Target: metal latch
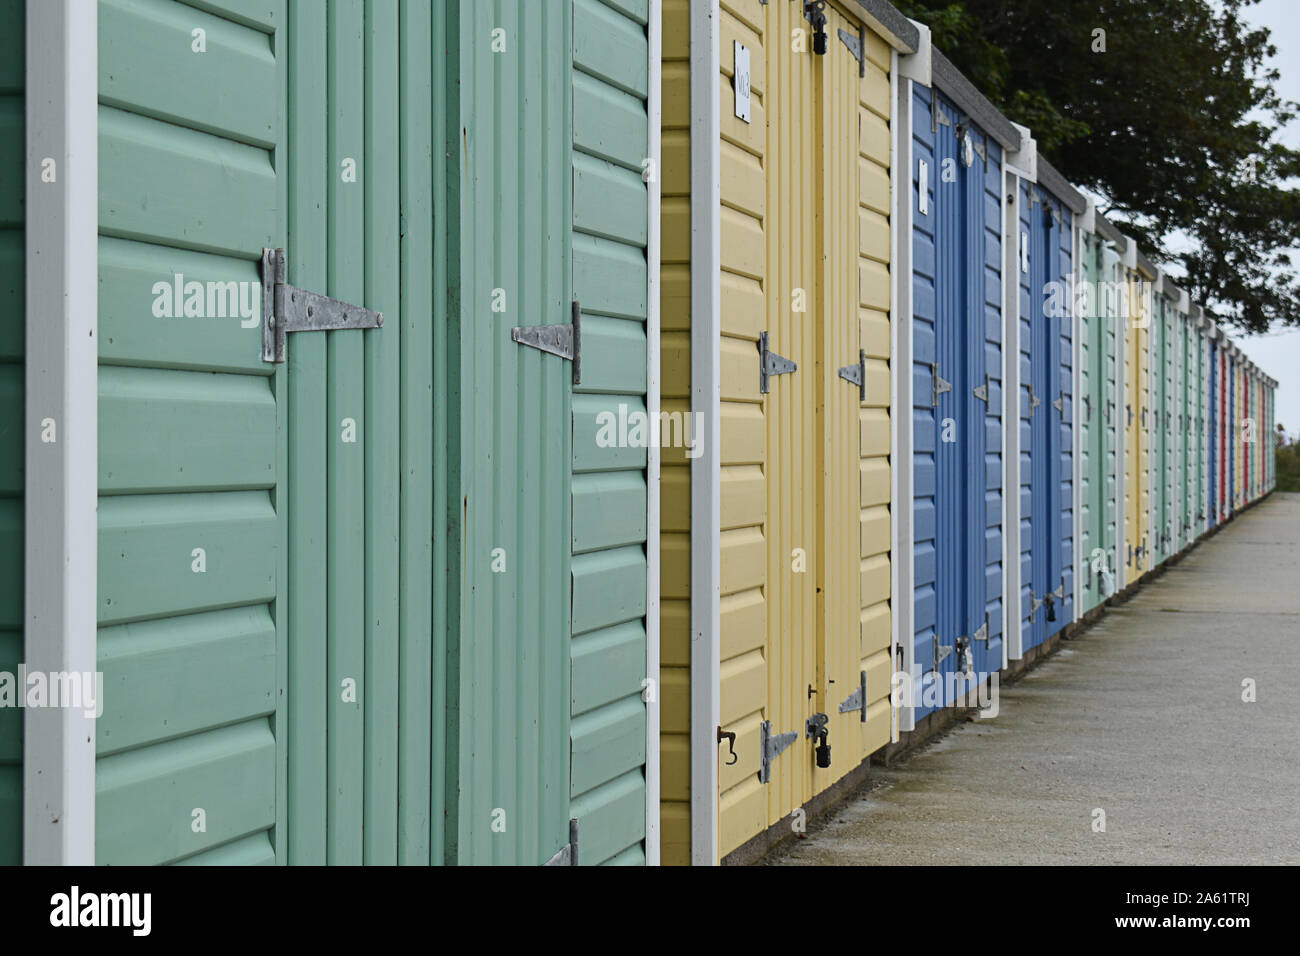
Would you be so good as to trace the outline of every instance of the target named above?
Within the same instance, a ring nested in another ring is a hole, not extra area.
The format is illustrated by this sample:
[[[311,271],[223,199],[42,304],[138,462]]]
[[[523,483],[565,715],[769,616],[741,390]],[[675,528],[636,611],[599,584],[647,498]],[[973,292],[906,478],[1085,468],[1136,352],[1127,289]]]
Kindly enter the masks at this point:
[[[261,261],[263,325],[263,362],[279,363],[285,362],[286,335],[290,332],[382,328],[382,313],[287,284],[287,260],[284,248],[263,248]]]
[[[581,384],[581,311],[579,302],[573,301],[571,309],[571,325],[540,325],[511,328],[511,337],[514,342],[566,359],[573,363],[573,385]]]
[[[838,711],[842,714],[860,710],[860,722],[866,723],[866,672],[861,670],[859,686],[848,698],[839,705]]]
[[[865,77],[864,37],[863,35],[865,28],[860,26],[858,35],[854,35],[842,29],[838,29],[838,36],[859,64],[859,77]]]
[[[766,331],[760,333],[758,345],[760,353],[760,392],[764,394],[769,393],[769,378],[773,376],[792,373],[797,370],[797,363],[769,350],[769,335]]]
[[[939,376],[937,363],[931,363],[932,377],[932,407],[937,407],[939,395],[950,391],[952,387],[951,383],[946,381]]]
[[[570,842],[562,848],[547,861],[543,866],[579,866],[578,851],[578,841],[579,827],[577,818],[571,818],[569,822],[569,834]]]
[[[859,401],[865,401],[865,350],[860,350],[858,364],[838,368],[838,376],[843,379],[859,387]]]
[[[793,744],[798,737],[797,731],[774,735],[771,732],[771,721],[763,721],[761,725],[761,761],[759,775],[759,781],[766,784],[770,782],[770,766],[772,761],[786,749]]]
[[[969,635],[964,635],[956,638],[956,672],[963,673],[970,671],[973,660],[970,650],[971,639]]]
[[[989,381],[987,373],[984,374],[984,385],[977,386],[972,390],[975,397],[988,403],[989,399]]]
[[[813,53],[819,56],[825,55],[828,51],[826,31],[827,17],[824,11],[826,5],[825,0],[804,0],[804,15],[811,25],[814,32]]]

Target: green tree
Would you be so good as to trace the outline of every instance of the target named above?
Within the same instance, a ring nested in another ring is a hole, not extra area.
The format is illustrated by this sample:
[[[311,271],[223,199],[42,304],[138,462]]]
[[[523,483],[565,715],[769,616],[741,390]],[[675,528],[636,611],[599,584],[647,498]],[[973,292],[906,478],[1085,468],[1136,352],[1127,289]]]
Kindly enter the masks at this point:
[[[1276,52],[1267,30],[1254,28],[1243,19],[1242,10],[1257,0],[946,0],[896,0],[904,13],[930,26],[935,45],[1013,120],[1031,128],[1042,152],[1068,179],[1103,196],[1105,215],[1131,235],[1157,263],[1182,265],[1188,277],[1178,282],[1218,317],[1249,331],[1265,331],[1273,324],[1300,325],[1300,283],[1289,250],[1300,245],[1300,196],[1285,181],[1300,174],[1300,153],[1277,142],[1276,131],[1293,117],[1296,106],[1275,94],[1277,72],[1266,64]],[[1181,236],[1191,239],[1190,248],[1174,249],[1169,240]]]

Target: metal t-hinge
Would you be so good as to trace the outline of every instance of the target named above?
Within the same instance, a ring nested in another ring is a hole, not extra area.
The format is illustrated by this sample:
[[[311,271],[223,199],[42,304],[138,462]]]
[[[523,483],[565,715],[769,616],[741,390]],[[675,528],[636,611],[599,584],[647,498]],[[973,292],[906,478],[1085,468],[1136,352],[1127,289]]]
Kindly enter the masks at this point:
[[[768,332],[762,332],[759,337],[760,365],[760,392],[764,394],[769,392],[769,379],[773,376],[792,373],[797,370],[797,363],[769,350],[769,336]]]
[[[987,373],[984,374],[984,385],[977,386],[972,390],[975,397],[987,403],[989,400],[989,381]]]
[[[761,725],[761,761],[759,775],[759,782],[765,784],[770,782],[770,768],[771,762],[798,739],[798,733],[794,732],[772,735],[770,721],[763,721]]]
[[[951,383],[946,381],[939,376],[937,363],[931,363],[932,377],[932,407],[937,407],[939,395],[950,391],[952,387]]]
[[[365,329],[383,327],[382,313],[287,284],[287,258],[284,248],[263,248],[261,257],[263,326],[263,362],[284,363],[286,353],[286,335],[290,332]]]
[[[1064,410],[1064,394],[1062,389],[1057,400],[1053,400],[1052,404],[1063,416]]]
[[[1031,608],[1030,615],[1031,617],[1041,607],[1043,603],[1042,599],[1036,597],[1031,589]]]
[[[948,656],[953,652],[954,648],[950,645],[941,645],[936,632],[934,639],[933,651],[934,669],[938,670],[939,664]]]
[[[1041,400],[1037,396],[1034,391],[1032,384],[1027,387],[1029,387],[1030,401],[1030,419],[1032,420],[1034,414],[1034,410],[1041,404]]]
[[[581,383],[581,313],[580,304],[575,301],[571,307],[571,324],[543,325],[515,327],[511,331],[511,337],[514,342],[566,359],[573,363],[572,383],[576,385]]]
[[[865,68],[863,27],[859,27],[859,35],[854,35],[842,29],[838,29],[838,36],[859,64],[859,77],[865,77]]]
[[[579,828],[577,818],[572,818],[569,822],[569,834],[570,842],[550,858],[544,865],[549,866],[579,866],[578,855],[578,838]]]
[[[838,709],[841,714],[860,710],[860,722],[866,723],[866,672],[861,670],[859,686],[847,699],[840,704]]]
[[[865,350],[860,350],[858,364],[838,368],[838,377],[858,386],[860,401],[865,401]]]

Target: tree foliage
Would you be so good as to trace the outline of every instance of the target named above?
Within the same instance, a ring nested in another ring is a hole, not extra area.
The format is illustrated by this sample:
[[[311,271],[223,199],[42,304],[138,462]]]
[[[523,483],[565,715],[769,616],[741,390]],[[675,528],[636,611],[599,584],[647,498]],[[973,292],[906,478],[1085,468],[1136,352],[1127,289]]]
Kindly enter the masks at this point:
[[[1274,88],[1279,74],[1267,64],[1275,52],[1268,31],[1247,24],[1242,11],[1259,0],[895,0],[902,11],[931,27],[934,44],[1013,120],[1031,128],[1041,151],[1068,179],[1104,197],[1103,212],[1159,263],[1181,265],[1188,277],[1176,281],[1217,316],[1250,331],[1263,331],[1273,324],[1300,325],[1300,283],[1289,250],[1300,245],[1300,196],[1286,181],[1300,175],[1300,153],[1277,142],[1276,131],[1293,117],[1296,105],[1280,99]]]

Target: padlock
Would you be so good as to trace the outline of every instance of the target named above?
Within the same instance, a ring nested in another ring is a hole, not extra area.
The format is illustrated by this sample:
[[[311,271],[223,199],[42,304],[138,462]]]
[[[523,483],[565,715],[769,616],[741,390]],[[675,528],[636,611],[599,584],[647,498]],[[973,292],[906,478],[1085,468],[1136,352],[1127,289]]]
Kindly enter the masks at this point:
[[[816,762],[817,767],[823,769],[831,767],[831,748],[827,741],[827,733],[824,731],[818,735],[818,744],[815,750]]]
[[[1053,595],[1049,593],[1045,598],[1047,605],[1047,621],[1052,622],[1056,621],[1055,600]]]

